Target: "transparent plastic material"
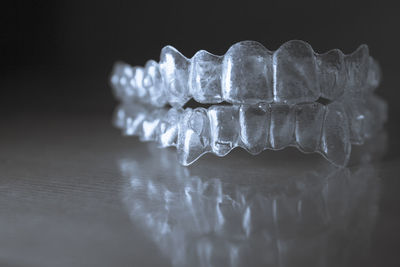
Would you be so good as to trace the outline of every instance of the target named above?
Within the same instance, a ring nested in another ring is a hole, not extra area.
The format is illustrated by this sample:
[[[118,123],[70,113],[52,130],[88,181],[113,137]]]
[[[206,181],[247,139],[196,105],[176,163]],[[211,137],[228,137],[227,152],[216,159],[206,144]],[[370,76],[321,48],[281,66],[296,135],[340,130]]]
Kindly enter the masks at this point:
[[[252,41],[239,42],[230,47],[224,56],[217,56],[202,50],[189,59],[169,45],[162,49],[159,63],[152,60],[148,61],[144,68],[131,66],[120,62],[116,63],[111,75],[111,84],[116,98],[122,102],[116,113],[114,123],[127,135],[137,135],[143,141],[156,141],[160,147],[177,146],[179,163],[189,165],[206,153],[213,153],[218,156],[226,156],[233,148],[240,147],[255,155],[267,149],[279,150],[289,146],[293,146],[306,153],[318,152],[335,165],[345,166],[349,160],[352,144],[361,144],[380,130],[387,118],[387,104],[372,93],[379,84],[381,77],[379,65],[369,54],[368,47],[362,44],[353,54],[345,55],[338,48],[322,54],[315,53],[310,45],[303,41],[293,40],[283,44],[275,51],[270,51],[258,42]],[[188,108],[182,107],[192,98],[197,101],[198,107]],[[214,104],[205,106],[200,104]]]
[[[137,135],[144,141],[156,141],[160,147],[177,146],[179,162],[184,165],[189,165],[205,153],[213,153],[219,156],[224,156],[236,147],[242,147],[250,153],[255,155],[266,149],[278,150],[292,145],[304,152],[316,152],[321,154],[332,163],[339,166],[345,166],[350,156],[352,143],[361,144],[381,129],[386,119],[386,103],[376,96],[372,95],[361,105],[350,105],[346,106],[342,103],[332,103],[325,106],[319,103],[314,103],[297,105],[275,104],[233,105],[215,105],[208,108],[187,108],[155,109],[139,103],[132,105],[122,104],[116,111],[114,121],[115,125],[121,129],[125,135]]]
[[[219,103],[223,101],[234,104],[253,104],[261,102],[270,103],[296,104],[306,102],[313,102],[321,97],[334,101],[347,94],[351,95],[364,93],[372,90],[378,86],[380,79],[380,72],[379,65],[369,54],[367,45],[361,45],[353,54],[345,55],[339,50],[335,49],[322,54],[315,53],[308,43],[296,39],[285,43],[275,51],[270,51],[258,42],[252,41],[244,41],[234,44],[224,56],[217,56],[202,50],[196,53],[190,60],[171,46],[167,46],[162,49],[159,64],[152,60],[148,61],[144,67],[133,67],[120,61],[116,63],[111,75],[111,84],[115,95],[120,101],[127,102],[138,101],[160,107],[167,103],[176,107],[181,107],[192,98],[201,103]]]

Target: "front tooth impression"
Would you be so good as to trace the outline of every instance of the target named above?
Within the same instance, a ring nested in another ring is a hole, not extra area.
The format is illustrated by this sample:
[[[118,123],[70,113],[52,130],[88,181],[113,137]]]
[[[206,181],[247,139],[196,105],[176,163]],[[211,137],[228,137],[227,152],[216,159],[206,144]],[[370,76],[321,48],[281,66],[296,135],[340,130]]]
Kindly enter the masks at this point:
[[[240,132],[241,140],[243,145],[249,152],[253,154],[257,154],[264,150],[268,141],[270,118],[270,110],[268,104],[261,104],[257,105],[241,105],[239,112]]]
[[[320,94],[317,76],[317,67],[314,53],[310,45],[302,41],[295,40],[284,43],[273,55],[274,83],[274,102],[294,104],[304,102],[313,102],[319,98]]]
[[[243,41],[234,45],[228,50],[223,59],[222,76],[222,92],[224,100],[233,103],[245,103],[272,102],[273,98],[272,89],[272,53],[259,43],[252,41]]]
[[[281,149],[289,145],[294,141],[295,115],[291,106],[284,104],[271,104],[271,117],[269,137],[269,143],[272,149]]]
[[[346,81],[346,70],[344,62],[344,55],[339,49],[335,49],[323,54],[317,55],[317,60],[319,75],[319,79],[321,94],[322,97],[333,101],[337,99],[343,95]]]
[[[322,104],[316,103],[308,103],[306,104],[300,104],[296,106],[296,111],[295,134],[296,142],[299,148],[300,149],[305,152],[313,152],[317,151],[319,147],[322,128],[324,118],[325,108]]]
[[[160,59],[160,71],[164,81],[164,84],[166,88],[168,97],[168,101],[171,105],[179,107],[184,105],[190,98],[188,86],[189,70],[190,65],[190,61],[174,48],[171,46],[167,46],[162,49]]]
[[[197,108],[193,110],[189,108],[185,110],[185,111],[179,124],[179,131],[177,148],[178,154],[178,160],[185,166],[190,164],[202,155],[210,150],[210,146],[209,121],[207,115],[207,111],[203,108]]]
[[[323,125],[321,138],[320,151],[329,161],[336,165],[341,166],[345,166],[348,161],[351,149],[350,136],[349,131],[348,120],[344,110],[340,103],[334,102],[326,106],[326,111],[324,120]]]
[[[190,90],[193,97],[197,102],[204,103],[217,103],[222,102],[221,87],[222,58],[222,57],[211,54],[204,50],[201,50],[194,55],[191,62],[190,81]]]
[[[239,108],[236,106],[213,106],[208,109],[208,116],[210,123],[211,145],[212,150],[216,155],[220,156],[224,156],[231,151],[230,150],[236,146],[239,136],[239,125],[238,116]]]

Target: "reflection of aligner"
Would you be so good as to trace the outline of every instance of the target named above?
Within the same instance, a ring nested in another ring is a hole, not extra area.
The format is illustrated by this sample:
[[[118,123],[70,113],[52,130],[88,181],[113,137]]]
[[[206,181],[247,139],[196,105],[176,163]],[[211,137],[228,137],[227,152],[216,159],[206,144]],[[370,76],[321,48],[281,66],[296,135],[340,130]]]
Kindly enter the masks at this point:
[[[362,256],[352,251],[363,252],[375,219],[378,190],[375,168],[367,164],[354,170],[326,168],[322,170],[301,173],[291,179],[273,182],[264,180],[256,185],[249,183],[230,183],[227,177],[216,178],[191,175],[188,169],[171,163],[171,151],[157,151],[151,159],[143,161],[127,160],[120,161],[120,168],[130,184],[125,190],[124,198],[133,221],[140,221],[149,232],[164,254],[170,256],[173,264],[186,266],[201,265],[235,266],[242,264],[270,264],[274,266],[298,266],[304,264],[308,266],[346,266],[349,257]],[[255,170],[243,170],[236,172],[237,178],[243,178]],[[149,168],[157,164],[158,168]]]

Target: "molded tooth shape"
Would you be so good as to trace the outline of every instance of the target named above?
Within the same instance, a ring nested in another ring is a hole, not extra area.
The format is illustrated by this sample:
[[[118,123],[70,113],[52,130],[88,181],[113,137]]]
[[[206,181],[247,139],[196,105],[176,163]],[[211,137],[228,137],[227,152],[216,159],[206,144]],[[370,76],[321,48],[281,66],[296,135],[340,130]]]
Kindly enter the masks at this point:
[[[317,69],[315,57],[313,50],[310,45],[302,41],[296,40],[285,42],[273,55],[274,79],[274,101],[278,103],[283,103],[294,104],[304,102],[312,102],[318,99],[320,95],[317,74]]]
[[[223,59],[222,78],[222,92],[224,100],[225,100],[231,103],[245,103],[272,102],[273,98],[272,74],[272,53],[259,43],[254,41],[244,41],[235,44],[228,50]]]
[[[168,97],[168,102],[172,105],[177,107],[182,106],[190,99],[188,87],[189,69],[190,65],[190,61],[174,48],[171,46],[167,46],[162,49],[160,59],[160,71],[163,78],[166,89],[166,93]]]
[[[208,116],[210,123],[211,145],[212,150],[216,155],[220,156],[224,156],[230,152],[232,148],[236,147],[239,136],[239,130],[238,113],[239,109],[238,106],[213,106],[208,109]]]
[[[143,85],[144,73],[144,68],[140,67],[134,67],[132,68],[133,72],[133,76],[131,80],[130,78],[130,86],[132,87],[134,91],[134,95],[138,95],[136,96],[141,99],[146,99],[147,92]]]
[[[161,109],[157,109],[152,112],[148,114],[145,118],[142,123],[142,131],[140,136],[140,140],[143,141],[154,141],[157,139],[158,131],[158,127],[160,122],[160,118],[162,118],[165,111],[165,110]]]
[[[337,99],[343,95],[346,82],[346,70],[344,62],[344,55],[339,49],[335,49],[325,53],[317,56],[317,61],[319,73],[319,79],[321,94],[321,96],[332,101]]]
[[[174,108],[170,108],[167,113],[161,120],[158,129],[158,137],[157,141],[160,146],[161,147],[177,146],[178,130],[178,125],[182,115],[183,111],[180,107],[179,109]]]
[[[193,97],[197,102],[204,103],[219,103],[223,101],[221,93],[221,83],[222,61],[222,57],[213,55],[204,50],[201,50],[196,53],[192,59],[191,65],[190,78],[190,90]]]
[[[266,147],[268,140],[270,120],[270,110],[268,104],[260,104],[258,105],[242,105],[239,110],[240,132],[241,140],[243,144],[244,148],[252,154],[257,154],[263,151]]]
[[[131,66],[122,62],[117,62],[114,66],[112,71],[111,78],[111,86],[112,86],[115,97],[120,100],[125,101],[134,97],[135,93],[134,89],[131,85],[130,82],[133,77],[133,70]]]
[[[209,121],[207,115],[207,111],[203,108],[197,108],[193,110],[189,108],[185,110],[185,111],[179,124],[179,131],[177,148],[178,154],[178,159],[180,163],[186,166],[190,164],[196,160],[205,153],[210,151],[210,144]]]
[[[345,112],[341,104],[333,102],[326,107],[326,111],[322,131],[321,140],[320,151],[325,158],[334,164],[338,166],[345,166],[348,162],[351,150],[349,127],[348,120]]]
[[[143,86],[148,93],[149,97],[148,102],[153,105],[159,107],[163,107],[166,103],[166,98],[164,92],[163,82],[160,71],[159,72],[159,67],[158,63],[153,60],[149,60],[145,66],[145,73],[143,81]]]
[[[277,150],[282,149],[291,144],[294,140],[295,118],[294,110],[289,105],[281,104],[270,104],[271,112],[271,119],[270,126],[269,141],[271,148]]]
[[[359,94],[364,87],[365,87],[368,73],[369,65],[369,50],[367,45],[360,45],[356,51],[349,55],[345,56],[345,61],[347,72],[347,86],[351,92]]]
[[[142,124],[144,120],[148,115],[148,111],[142,106],[140,105],[136,105],[126,106],[126,105],[122,107],[125,111],[125,119],[123,129],[123,134],[129,136],[134,135],[141,136],[143,133]]]
[[[325,107],[321,104],[317,103],[311,103],[309,104],[301,104],[296,106],[295,138],[299,148],[301,150],[304,152],[314,152],[318,150],[320,144],[320,140],[325,111]]]

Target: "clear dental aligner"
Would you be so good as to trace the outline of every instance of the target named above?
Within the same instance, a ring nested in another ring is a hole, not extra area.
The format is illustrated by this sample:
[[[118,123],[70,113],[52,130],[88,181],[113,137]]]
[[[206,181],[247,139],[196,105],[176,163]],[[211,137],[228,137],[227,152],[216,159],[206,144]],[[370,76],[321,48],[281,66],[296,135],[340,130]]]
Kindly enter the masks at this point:
[[[314,102],[320,98],[334,101],[346,95],[360,95],[373,91],[378,85],[380,81],[380,69],[376,61],[369,54],[367,45],[362,45],[353,53],[345,55],[339,49],[334,49],[322,54],[315,53],[311,46],[305,42],[297,40],[293,40],[285,43],[273,53],[256,41],[245,41],[237,43],[230,47],[224,56],[217,56],[203,50],[196,53],[190,60],[174,48],[166,45],[162,50],[159,63],[153,60],[149,60],[144,67],[132,67],[125,63],[117,62],[112,72],[111,81],[115,96],[122,102],[138,101],[160,107],[168,103],[175,107],[181,107],[192,98],[197,102],[212,104],[224,102],[235,104],[253,104],[261,102],[268,103],[296,104],[306,102]]]
[[[339,50],[332,50],[324,54],[316,54],[306,42],[296,40],[287,42],[274,52],[270,52],[259,43],[252,41],[240,42],[232,46],[224,56],[219,57],[200,50],[190,61],[169,45],[162,50],[160,63],[149,61],[144,68],[132,67],[123,63],[116,63],[111,76],[111,82],[115,95],[122,103],[116,112],[114,123],[127,135],[138,135],[142,141],[157,141],[161,147],[177,146],[179,162],[186,166],[192,163],[202,155],[210,152],[220,156],[227,155],[234,147],[242,147],[252,154],[257,154],[266,149],[278,150],[292,145],[305,153],[318,152],[335,165],[345,166],[349,158],[352,144],[360,144],[380,130],[386,120],[387,107],[385,102],[372,92],[380,83],[380,70],[376,61],[369,56],[367,46],[363,45],[350,55],[345,55]],[[181,108],[191,98],[201,103],[211,104],[226,103],[203,108]],[[162,108],[168,104],[173,108]]]
[[[192,163],[205,153],[213,153],[219,156],[224,156],[236,147],[242,147],[252,154],[257,154],[266,149],[279,150],[289,146],[294,146],[304,152],[316,152],[321,154],[332,163],[339,166],[345,166],[351,153],[351,144],[362,144],[381,129],[386,118],[386,103],[375,95],[371,95],[368,99],[355,104],[337,103],[331,103],[325,106],[319,103],[308,103],[296,105],[278,104],[232,105],[214,105],[208,108],[185,108],[155,109],[143,104],[123,104],[117,108],[114,121],[115,125],[123,130],[124,135],[138,135],[142,141],[156,141],[160,147],[176,146],[178,153],[178,158],[181,164],[188,165]]]

